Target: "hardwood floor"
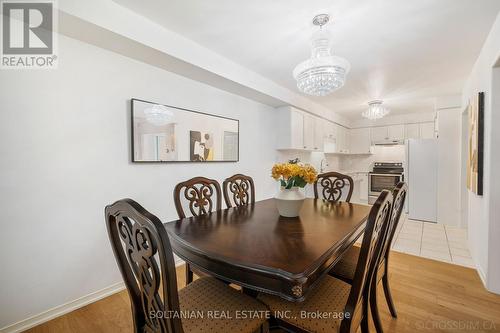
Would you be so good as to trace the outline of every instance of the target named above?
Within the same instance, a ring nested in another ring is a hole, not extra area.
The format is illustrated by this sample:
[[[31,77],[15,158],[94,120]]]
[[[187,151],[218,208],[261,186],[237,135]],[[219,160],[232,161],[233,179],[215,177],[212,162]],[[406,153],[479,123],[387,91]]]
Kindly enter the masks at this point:
[[[380,285],[379,292],[379,306],[385,332],[470,332],[500,332],[500,297],[485,290],[475,270],[468,268],[392,251],[390,273],[390,281],[398,314],[398,319],[391,319]],[[129,301],[126,290],[116,294],[26,331],[31,333],[68,332],[76,333],[99,332],[133,332]],[[184,266],[177,268],[177,275],[179,286],[184,287]]]

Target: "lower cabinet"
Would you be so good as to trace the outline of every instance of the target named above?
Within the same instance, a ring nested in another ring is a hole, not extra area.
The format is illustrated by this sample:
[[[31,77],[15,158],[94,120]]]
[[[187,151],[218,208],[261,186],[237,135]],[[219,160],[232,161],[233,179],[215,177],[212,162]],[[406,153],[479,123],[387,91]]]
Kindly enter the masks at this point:
[[[368,201],[369,190],[368,187],[368,173],[359,173],[358,176],[360,180],[359,187],[359,197],[361,202],[363,203],[367,203]]]
[[[350,173],[346,173],[353,178],[354,184],[354,188],[351,199],[351,203],[368,204],[368,172],[354,172]]]

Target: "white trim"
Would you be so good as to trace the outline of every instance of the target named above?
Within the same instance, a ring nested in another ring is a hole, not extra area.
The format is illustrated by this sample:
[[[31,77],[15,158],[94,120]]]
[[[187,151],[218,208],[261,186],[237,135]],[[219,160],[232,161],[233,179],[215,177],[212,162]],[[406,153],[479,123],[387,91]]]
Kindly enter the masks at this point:
[[[14,333],[21,332],[41,324],[78,309],[92,303],[126,289],[123,281],[122,281],[77,299],[50,309],[43,312],[0,329],[0,333]],[[184,263],[184,261],[176,257],[175,264],[176,268]]]
[[[125,289],[125,286],[123,282],[119,282],[112,285],[69,302],[55,307],[41,313],[0,329],[0,332],[5,333],[10,333],[21,332],[38,325],[75,310],[89,304],[97,301]]]
[[[476,271],[477,271],[480,278],[483,283],[484,287],[488,290],[487,284],[486,281],[486,275],[483,270],[481,266],[478,264],[475,265]]]

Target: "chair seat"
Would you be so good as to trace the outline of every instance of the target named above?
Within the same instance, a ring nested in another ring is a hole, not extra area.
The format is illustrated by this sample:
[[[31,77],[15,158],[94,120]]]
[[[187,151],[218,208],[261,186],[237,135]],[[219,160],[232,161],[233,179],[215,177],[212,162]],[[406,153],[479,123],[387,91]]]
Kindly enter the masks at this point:
[[[352,281],[354,278],[356,268],[359,256],[360,248],[356,246],[352,246],[343,256],[339,262],[335,264],[331,271],[330,270],[331,275],[338,277],[346,281]]]
[[[330,272],[330,275],[341,279],[350,283],[353,281],[358,260],[360,251],[360,247],[356,246],[352,246],[345,254],[340,261],[336,264],[334,266]],[[385,258],[383,258],[379,264],[379,268],[377,272],[377,280],[380,280],[383,275],[385,271]]]
[[[342,315],[347,302],[350,291],[350,285],[340,280],[327,276],[326,275],[311,292],[311,294],[302,302],[289,302],[279,297],[266,294],[259,294],[258,299],[269,307],[272,313],[291,311],[290,314],[278,319],[310,332],[335,332],[339,331]],[[318,318],[319,313],[323,315],[322,318]],[[305,317],[307,314],[309,318]]]
[[[180,308],[183,313],[182,324],[183,328],[186,333],[208,332],[246,332],[250,333],[259,330],[260,326],[266,322],[265,315],[243,319],[237,318],[239,311],[267,311],[266,307],[255,299],[240,292],[211,277],[204,277],[194,281],[179,291],[179,296]],[[190,318],[197,310],[204,316],[202,318],[194,316]],[[224,316],[228,318],[219,318]]]

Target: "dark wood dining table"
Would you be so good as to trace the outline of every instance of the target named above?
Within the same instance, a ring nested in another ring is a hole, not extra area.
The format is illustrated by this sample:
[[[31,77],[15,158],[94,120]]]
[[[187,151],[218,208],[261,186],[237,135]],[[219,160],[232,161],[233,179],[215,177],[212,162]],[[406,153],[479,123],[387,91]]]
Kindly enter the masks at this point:
[[[303,301],[318,282],[354,243],[363,232],[370,209],[369,206],[344,202],[332,203],[319,199],[305,199],[298,218],[286,218],[279,215],[274,199],[267,199],[250,205],[220,210],[204,216],[186,218],[170,222],[164,224],[169,236],[174,253],[197,269],[210,275],[253,291],[274,294],[291,301]]]

